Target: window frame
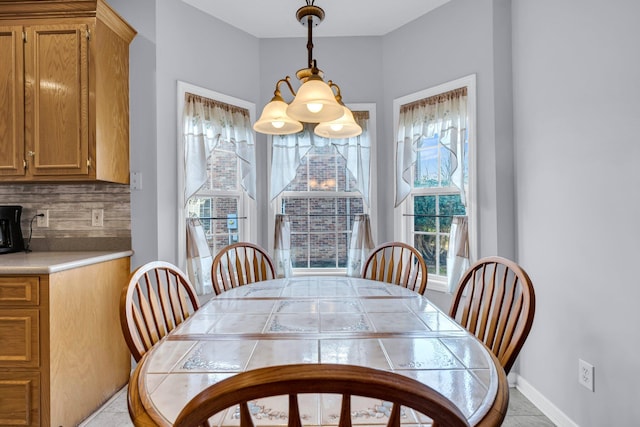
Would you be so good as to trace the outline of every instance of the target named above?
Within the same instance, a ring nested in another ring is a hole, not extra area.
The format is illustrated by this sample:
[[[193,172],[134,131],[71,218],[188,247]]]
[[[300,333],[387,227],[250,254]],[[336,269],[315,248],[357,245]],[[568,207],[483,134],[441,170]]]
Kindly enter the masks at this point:
[[[374,178],[374,172],[376,165],[376,103],[351,103],[345,105],[352,111],[369,111],[369,126],[368,130],[370,138],[370,162],[369,207],[364,202],[364,213],[370,214],[370,221],[374,242],[377,228],[377,220],[376,215],[371,214],[377,212],[377,183]],[[343,268],[293,268],[293,276],[316,275],[346,275],[347,267]],[[280,209],[282,198],[293,195],[300,196],[300,192],[294,192],[284,191],[273,200],[269,202],[269,208],[268,219],[271,231],[275,226],[275,215],[280,213]],[[350,192],[342,192],[338,191],[334,192],[325,191],[309,196],[314,198],[327,197],[354,197],[354,193]],[[269,187],[270,189],[271,171],[272,147],[272,137],[269,135],[268,142],[269,146],[268,155],[268,171]],[[274,232],[269,233],[269,245],[272,249],[274,245]]]
[[[185,101],[185,93],[190,93],[249,110],[250,122],[255,122],[255,104],[247,101],[181,81],[177,81],[177,142],[177,194],[177,219],[178,265],[183,271],[187,271],[186,242],[186,210],[184,192],[185,181],[184,176],[185,169],[184,160],[185,152],[184,148],[182,118]],[[240,185],[239,217],[246,217],[246,225],[237,236],[240,241],[257,242],[257,208],[256,201],[252,199],[245,193]],[[238,194],[233,190],[234,197]],[[225,191],[219,191],[220,196]],[[236,178],[240,179],[240,172]],[[254,131],[254,142],[256,140]],[[212,256],[217,255],[212,252]]]
[[[467,86],[468,127],[467,131],[468,143],[468,188],[466,189],[468,198],[467,213],[469,224],[469,239],[470,261],[473,262],[477,255],[478,241],[477,166],[476,99],[476,74],[467,76],[398,98],[394,99],[393,104],[394,132],[394,157],[397,158],[397,140],[400,111],[401,106],[416,101],[454,90],[463,87]],[[438,192],[447,193],[447,190],[418,188],[412,188],[411,193],[399,206],[394,208],[394,239],[413,245],[414,223],[413,211],[414,207],[413,199],[415,195],[434,194]],[[449,292],[446,277],[443,281],[442,276],[429,275],[427,289],[445,292]]]

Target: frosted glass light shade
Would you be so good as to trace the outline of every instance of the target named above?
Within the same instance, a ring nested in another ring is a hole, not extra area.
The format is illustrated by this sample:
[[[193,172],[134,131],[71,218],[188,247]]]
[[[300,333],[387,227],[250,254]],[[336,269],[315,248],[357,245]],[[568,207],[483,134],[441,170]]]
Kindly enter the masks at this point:
[[[348,138],[357,136],[362,133],[362,128],[356,123],[352,113],[348,108],[343,106],[343,116],[336,120],[328,122],[319,123],[314,129],[314,134],[327,138]]]
[[[317,123],[331,121],[340,118],[343,114],[343,106],[338,103],[332,90],[325,82],[320,79],[310,79],[303,84],[299,89],[294,99],[288,107],[286,111],[288,116],[298,121],[310,123]],[[322,107],[316,112],[310,111],[318,109],[313,107]]]
[[[286,112],[288,104],[285,102],[277,100],[271,100],[264,108],[260,117],[253,126],[253,129],[257,132],[265,134],[280,135],[290,134],[299,132],[303,129],[303,125],[299,122],[290,118]]]

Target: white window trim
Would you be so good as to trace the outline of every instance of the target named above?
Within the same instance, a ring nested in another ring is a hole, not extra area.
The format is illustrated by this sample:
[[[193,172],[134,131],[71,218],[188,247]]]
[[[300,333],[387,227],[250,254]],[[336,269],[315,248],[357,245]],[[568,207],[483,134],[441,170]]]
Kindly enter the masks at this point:
[[[470,262],[476,259],[478,244],[478,215],[477,192],[477,161],[476,100],[476,75],[474,74],[465,77],[398,98],[394,99],[393,104],[394,134],[394,152],[397,157],[397,145],[395,140],[398,134],[400,107],[409,103],[466,86],[467,90],[468,118],[468,138],[469,142],[468,163],[468,168],[470,172],[468,194],[468,216],[469,220]],[[413,213],[413,199],[410,194],[400,206],[394,209],[394,239],[410,244],[409,236],[413,229],[413,217],[404,215]],[[447,282],[430,278],[428,279],[427,289],[448,292]]]
[[[177,81],[177,148],[177,218],[178,266],[186,272],[186,227],[184,185],[184,151],[182,118],[186,92],[190,93],[249,110],[250,121],[255,122],[255,104],[250,102],[181,81]],[[242,192],[240,204],[244,207],[241,216],[247,216],[243,239],[253,242],[257,242],[257,211],[256,202]]]
[[[377,213],[377,183],[375,179],[374,173],[376,165],[377,141],[376,137],[377,133],[376,107],[376,103],[350,103],[345,105],[352,111],[369,111],[369,133],[371,140],[370,165],[370,202],[369,207],[365,206],[365,213],[373,213]],[[274,240],[275,216],[279,211],[281,197],[286,194],[283,192],[269,204],[268,220],[269,228],[269,248],[274,248]],[[346,275],[346,268],[340,269],[319,268],[301,269],[294,269],[293,276],[314,275]],[[271,173],[272,143],[272,137],[269,135],[268,140],[269,147],[268,152],[268,184],[267,188],[270,188]],[[370,221],[374,243],[376,241],[377,221],[377,215],[370,214]],[[334,196],[337,194],[328,192],[326,196]]]

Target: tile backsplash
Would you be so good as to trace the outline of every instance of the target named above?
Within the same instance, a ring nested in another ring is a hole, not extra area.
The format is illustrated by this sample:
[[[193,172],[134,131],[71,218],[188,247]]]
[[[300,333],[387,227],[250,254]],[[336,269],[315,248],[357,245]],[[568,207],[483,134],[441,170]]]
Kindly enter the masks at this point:
[[[106,183],[77,184],[73,183],[53,184],[0,184],[0,205],[19,205],[23,207],[21,220],[22,234],[27,244],[31,232],[31,247],[34,251],[51,250],[131,250],[131,216],[130,189],[129,185]],[[36,211],[48,209],[49,227],[37,227]],[[103,226],[92,226],[92,209],[103,209]]]

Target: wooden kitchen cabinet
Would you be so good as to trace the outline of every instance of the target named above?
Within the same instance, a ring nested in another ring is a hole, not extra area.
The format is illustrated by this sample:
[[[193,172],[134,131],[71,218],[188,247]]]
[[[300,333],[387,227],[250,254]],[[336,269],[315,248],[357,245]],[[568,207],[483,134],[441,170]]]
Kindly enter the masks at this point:
[[[4,1],[0,13],[0,96],[0,144],[0,182],[78,182],[105,181],[125,184],[129,182],[129,45],[136,32],[102,0],[84,1]]]
[[[127,284],[130,268],[129,256],[47,274],[29,275],[0,275],[0,372],[0,425],[31,426],[74,426],[91,414],[112,395],[127,383],[130,371],[130,354],[121,332],[119,318],[119,304],[121,289]]]

